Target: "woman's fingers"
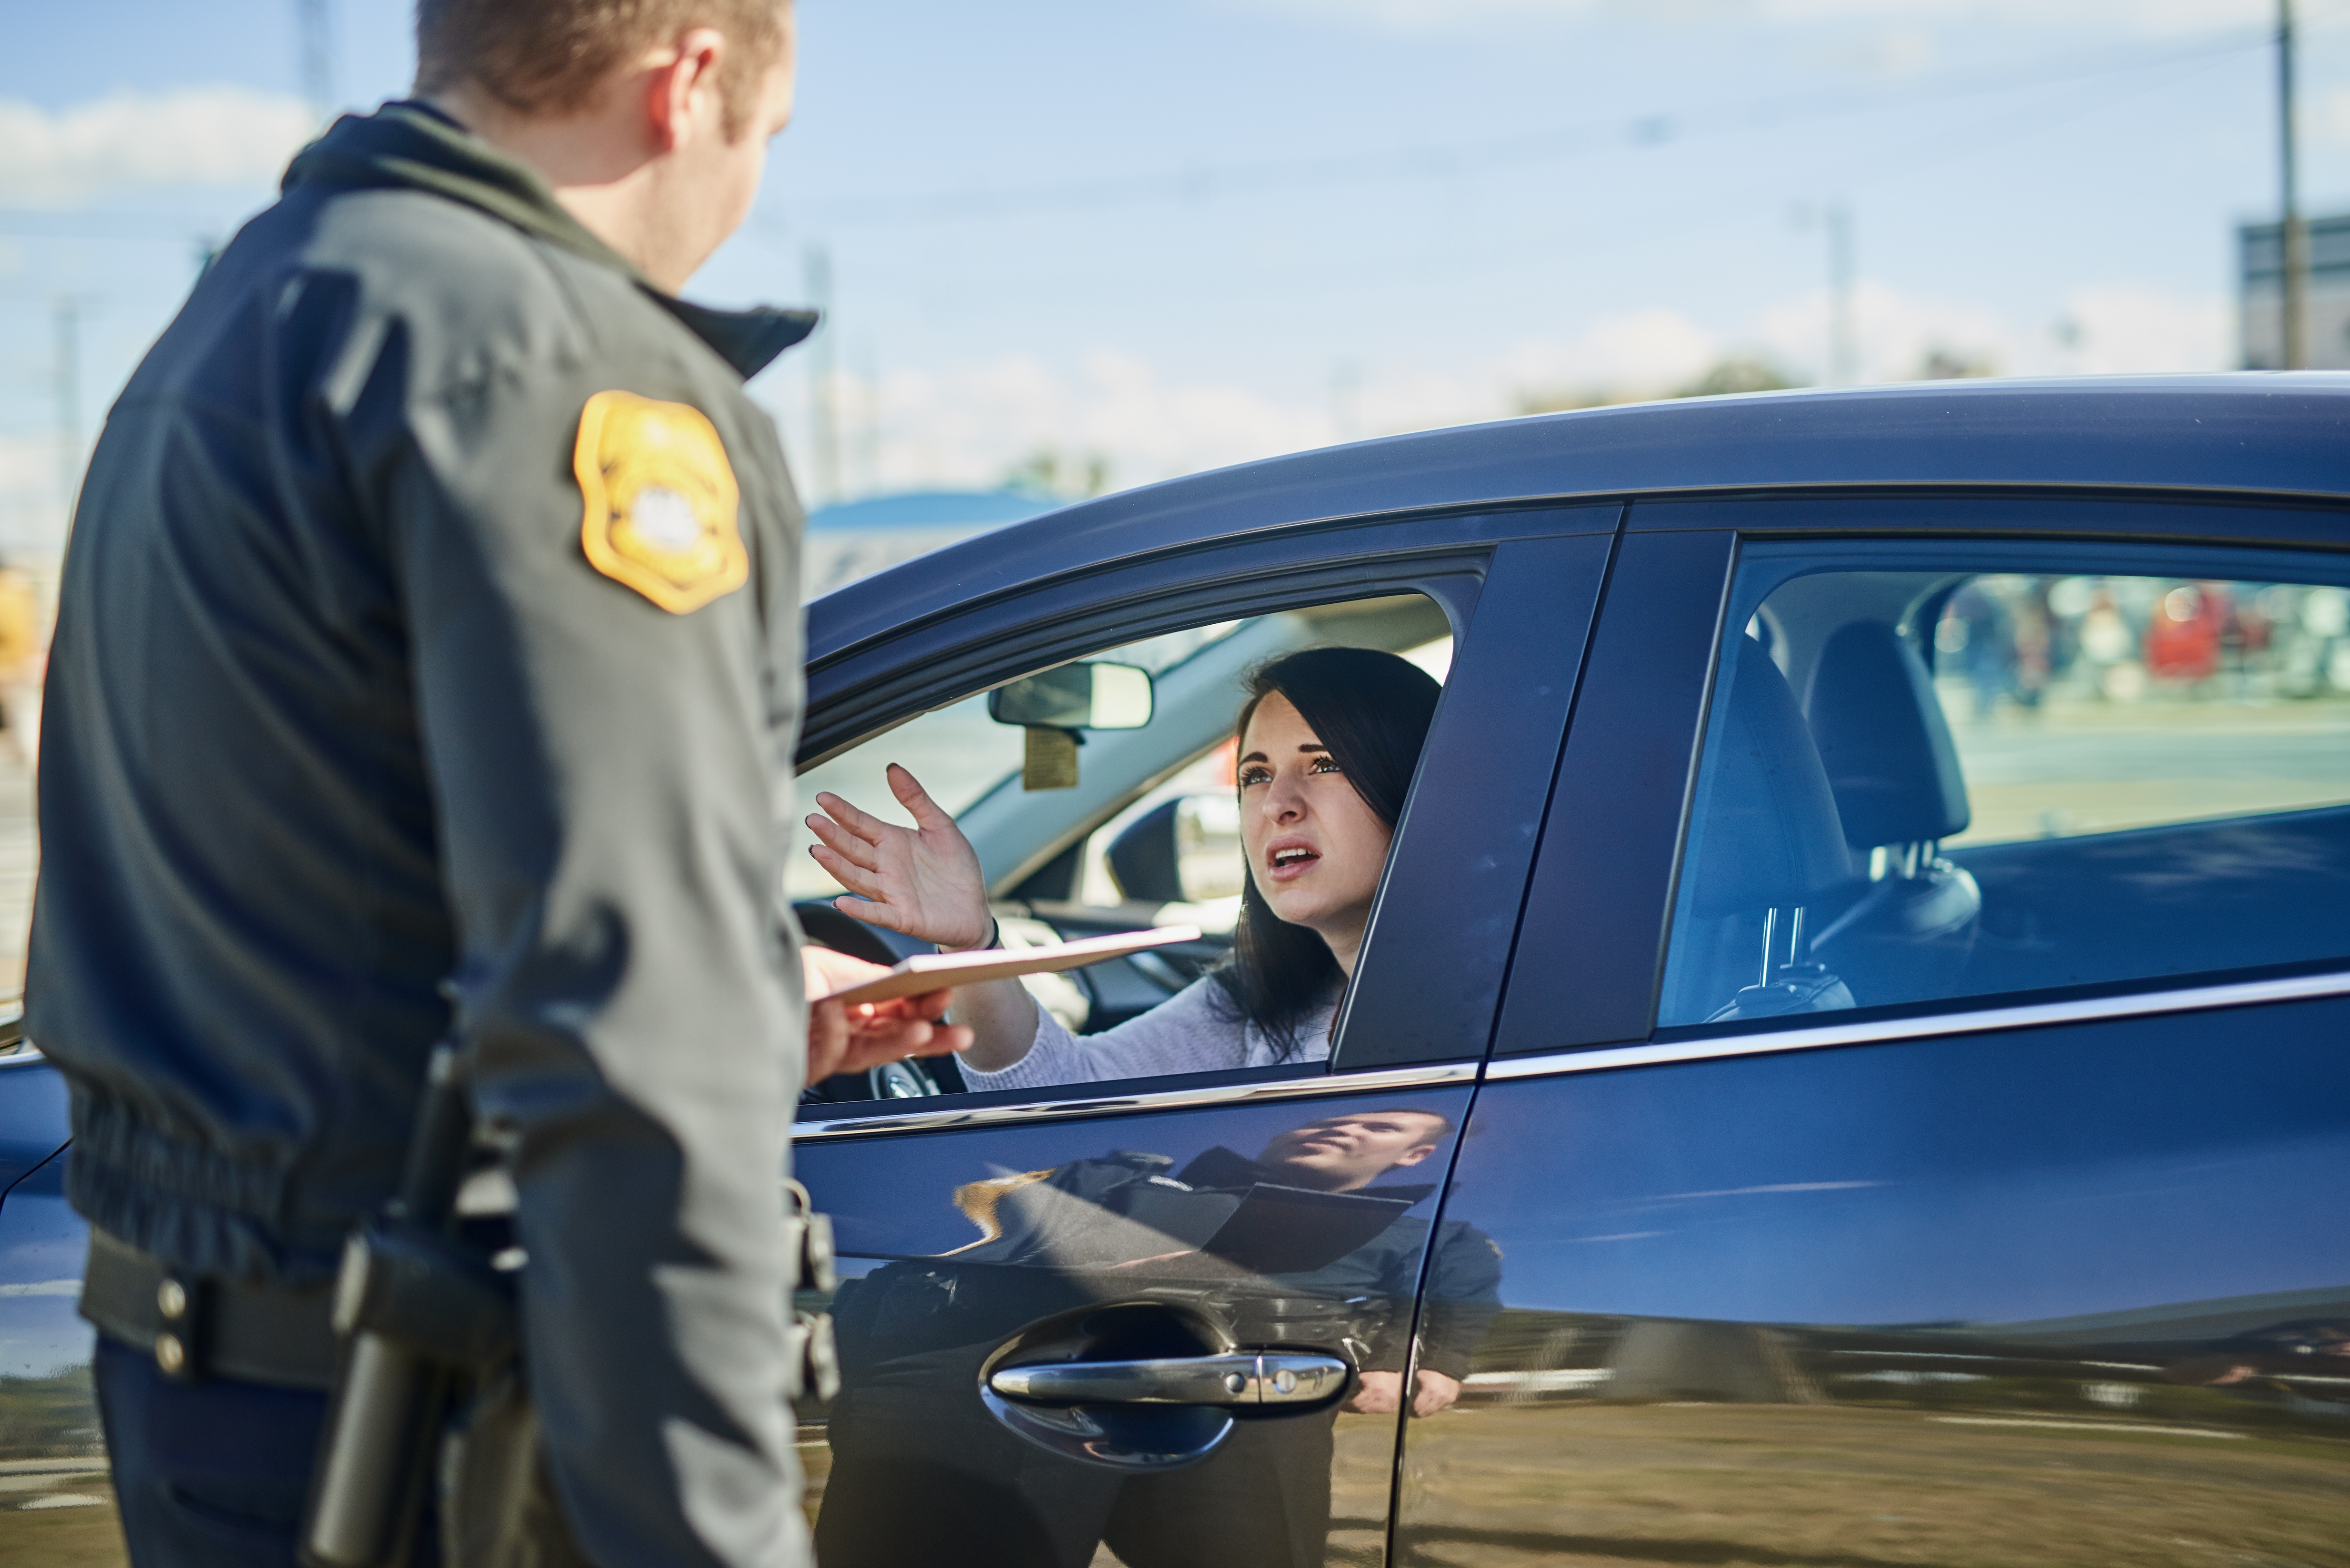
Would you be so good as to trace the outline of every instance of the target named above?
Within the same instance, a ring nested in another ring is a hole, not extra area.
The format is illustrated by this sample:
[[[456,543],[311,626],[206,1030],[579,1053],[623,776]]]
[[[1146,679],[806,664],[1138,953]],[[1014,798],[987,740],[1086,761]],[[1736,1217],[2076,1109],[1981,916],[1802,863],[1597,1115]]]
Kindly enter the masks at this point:
[[[874,842],[859,837],[824,816],[812,815],[806,819],[806,825],[816,838],[838,855],[868,870],[879,870],[879,846]]]
[[[868,898],[886,901],[886,888],[879,877],[823,845],[810,846],[809,856],[842,886]]]
[[[820,792],[816,797],[816,805],[851,832],[869,841],[878,842],[890,825],[856,806],[846,799],[829,792]]]
[[[860,898],[844,897],[832,900],[831,905],[836,910],[863,922],[905,932],[906,925],[902,917],[886,902]]]

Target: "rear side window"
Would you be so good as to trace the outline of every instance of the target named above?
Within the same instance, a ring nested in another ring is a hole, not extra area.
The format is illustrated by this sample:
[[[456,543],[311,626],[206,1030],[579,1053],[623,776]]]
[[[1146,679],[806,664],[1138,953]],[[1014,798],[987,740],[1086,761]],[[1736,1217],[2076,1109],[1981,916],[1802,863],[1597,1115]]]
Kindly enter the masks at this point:
[[[2008,545],[1971,556],[1886,545],[1873,561],[1846,548],[1836,570],[1782,546],[1749,553],[1732,602],[1738,630],[1724,640],[1679,888],[1659,1023],[1672,1027],[2171,979],[2350,959],[2350,594],[2308,560]]]

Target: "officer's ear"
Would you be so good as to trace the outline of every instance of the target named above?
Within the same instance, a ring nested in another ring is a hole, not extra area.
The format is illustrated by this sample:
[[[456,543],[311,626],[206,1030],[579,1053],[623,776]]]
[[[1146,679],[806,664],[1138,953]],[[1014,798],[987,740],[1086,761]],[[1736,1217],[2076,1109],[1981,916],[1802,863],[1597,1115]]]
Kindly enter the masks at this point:
[[[660,151],[669,152],[688,142],[722,133],[726,109],[720,67],[730,45],[723,34],[712,27],[686,28],[674,42],[651,52],[644,60],[646,110],[653,140]]]
[[[1436,1152],[1439,1146],[1439,1142],[1431,1141],[1412,1147],[1400,1156],[1389,1168],[1403,1168],[1421,1163]]]

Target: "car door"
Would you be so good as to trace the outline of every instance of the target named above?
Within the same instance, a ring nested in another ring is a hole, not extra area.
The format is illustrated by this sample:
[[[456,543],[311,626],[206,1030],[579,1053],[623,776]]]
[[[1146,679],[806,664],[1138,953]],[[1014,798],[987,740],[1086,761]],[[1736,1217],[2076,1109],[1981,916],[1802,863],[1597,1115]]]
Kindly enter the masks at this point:
[[[1294,1563],[1384,1561],[1398,1427],[1392,1407],[1359,1409],[1367,1386],[1407,1372],[1419,1276],[1430,1251],[1459,1251],[1433,1218],[1493,1012],[1574,682],[1621,508],[1612,505],[1495,517],[1410,519],[1218,544],[1002,598],[818,677],[807,755],[820,762],[918,710],[941,710],[1015,676],[1145,637],[1335,600],[1421,592],[1445,607],[1455,639],[1443,694],[1392,852],[1329,1063],[886,1103],[828,1101],[803,1108],[795,1169],[837,1227],[842,1282],[828,1304],[837,1323],[845,1382],[830,1405],[803,1403],[802,1449],[821,1552],[830,1568],[866,1563]],[[1390,1168],[1340,1190],[1303,1191],[1301,1147],[1357,1137],[1400,1139]],[[1037,807],[1013,792],[965,812],[1001,825]],[[1034,894],[1034,867],[992,867],[995,886]],[[1061,901],[998,903],[1011,914],[1062,919]],[[1060,853],[1026,838],[1029,860]]]
[[[0,1052],[0,1562],[121,1562],[122,1552],[90,1376],[94,1332],[76,1313],[88,1230],[63,1198],[63,1147],[68,1135],[68,1091],[57,1069],[31,1050]]]
[[[1491,1237],[1504,1258],[1496,1314],[1455,1408],[1407,1430],[1396,1542],[1402,1563],[1574,1562],[2149,1563],[2338,1562],[2350,1516],[2350,567],[2340,512],[2017,496],[1637,504],[1631,510],[1567,743],[1490,1063],[1443,1217]]]

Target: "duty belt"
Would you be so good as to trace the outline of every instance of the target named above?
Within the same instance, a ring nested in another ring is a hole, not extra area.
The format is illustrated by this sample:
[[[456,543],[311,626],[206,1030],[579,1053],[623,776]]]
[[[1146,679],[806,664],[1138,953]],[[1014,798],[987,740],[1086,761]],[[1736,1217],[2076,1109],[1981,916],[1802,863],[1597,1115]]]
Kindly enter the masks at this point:
[[[334,1385],[339,1346],[330,1321],[331,1287],[325,1284],[301,1289],[191,1276],[94,1227],[79,1313],[108,1336],[153,1356],[160,1370],[179,1380],[212,1376],[324,1393]]]

